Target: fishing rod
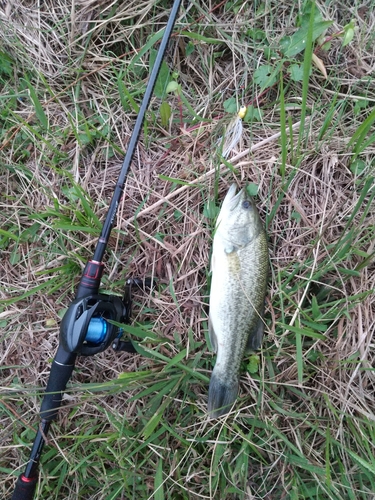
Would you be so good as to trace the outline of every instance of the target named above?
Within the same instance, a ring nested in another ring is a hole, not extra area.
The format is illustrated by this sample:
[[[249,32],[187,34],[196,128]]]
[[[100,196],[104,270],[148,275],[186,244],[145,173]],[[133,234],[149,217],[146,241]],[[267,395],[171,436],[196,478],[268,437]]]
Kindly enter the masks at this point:
[[[17,480],[12,500],[32,500],[38,480],[38,467],[48,431],[52,422],[56,418],[68,382],[72,374],[77,356],[90,356],[103,351],[111,345],[117,351],[136,352],[131,342],[121,341],[122,330],[111,322],[121,323],[129,322],[131,310],[131,285],[151,286],[151,280],[131,279],[127,281],[123,300],[119,296],[100,294],[99,290],[104,267],[103,260],[121,197],[123,193],[126,179],[132,160],[144,119],[161,65],[177,16],[178,11],[182,0],[174,0],[170,14],[147,85],[112,198],[92,259],[87,262],[76,291],[75,298],[69,306],[60,324],[59,346],[53,361],[44,397],[41,406],[40,414],[41,420],[25,471]]]

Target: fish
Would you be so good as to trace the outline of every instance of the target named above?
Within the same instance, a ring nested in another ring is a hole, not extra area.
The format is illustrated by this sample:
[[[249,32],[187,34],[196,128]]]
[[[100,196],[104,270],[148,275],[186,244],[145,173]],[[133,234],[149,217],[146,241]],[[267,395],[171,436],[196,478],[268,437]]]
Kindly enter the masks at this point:
[[[237,187],[233,184],[226,195],[217,219],[213,241],[211,264],[212,275],[210,292],[208,325],[210,342],[216,355],[216,362],[211,375],[208,393],[208,414],[210,418],[217,418],[229,412],[238,395],[241,363],[245,353],[250,353],[260,349],[264,331],[264,308],[268,276],[269,261],[267,236],[254,201],[243,187],[236,195]]]

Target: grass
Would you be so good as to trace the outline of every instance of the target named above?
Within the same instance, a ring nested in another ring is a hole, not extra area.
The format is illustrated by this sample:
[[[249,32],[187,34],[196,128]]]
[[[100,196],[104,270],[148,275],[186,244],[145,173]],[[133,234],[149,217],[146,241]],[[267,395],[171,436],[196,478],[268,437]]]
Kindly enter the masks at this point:
[[[210,10],[196,1],[181,10],[128,179],[106,257],[102,289],[121,295],[128,276],[155,276],[159,286],[150,293],[136,293],[132,326],[125,326],[126,334],[138,342],[138,355],[117,354],[110,350],[91,358],[79,358],[66,398],[43,453],[37,499],[273,499],[366,500],[375,498],[374,323],[374,96],[372,69],[374,62],[373,3],[336,6],[336,2],[296,3],[232,1],[218,4]],[[2,331],[0,406],[2,435],[0,460],[1,496],[7,499],[28,457],[36,429],[41,396],[58,343],[58,324],[71,299],[84,265],[91,256],[112,194],[149,73],[149,65],[169,12],[169,2],[113,3],[43,4],[37,13],[28,3],[18,3],[1,16],[0,74],[1,94],[0,324]],[[267,327],[258,371],[244,358],[240,395],[231,415],[220,420],[207,421],[206,404],[209,378],[215,359],[208,350],[207,323],[211,237],[221,200],[232,182],[252,184],[269,237],[271,272],[265,318]],[[223,165],[214,147],[221,127],[233,117],[227,110],[243,101],[251,110],[245,120],[243,139],[236,150]],[[314,54],[326,68],[327,79],[312,62]],[[351,42],[346,44],[352,18],[356,25]],[[169,82],[175,82],[174,91],[165,94]]]

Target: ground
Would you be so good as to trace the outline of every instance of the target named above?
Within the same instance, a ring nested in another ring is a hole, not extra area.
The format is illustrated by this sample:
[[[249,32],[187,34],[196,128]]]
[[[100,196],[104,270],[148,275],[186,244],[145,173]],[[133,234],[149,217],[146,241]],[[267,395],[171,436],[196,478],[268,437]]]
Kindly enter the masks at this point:
[[[375,499],[374,306],[374,139],[374,2],[245,2],[235,1],[183,3],[174,29],[127,180],[106,255],[102,290],[121,296],[127,277],[152,276],[158,281],[153,290],[136,291],[132,324],[124,330],[138,345],[139,355],[119,354],[110,349],[91,358],[80,357],[42,457],[37,499],[341,499]],[[2,497],[10,497],[17,476],[24,470],[38,423],[41,397],[59,341],[59,322],[72,298],[85,262],[92,257],[171,6],[167,1],[113,2],[91,0],[71,2],[33,2],[24,0],[0,5],[1,162],[0,179],[0,325],[2,329],[0,406],[2,435],[0,470]],[[229,416],[208,421],[206,409],[209,378],[215,359],[207,342],[207,310],[210,282],[210,254],[215,221],[223,196],[233,182],[252,191],[269,238],[270,272],[265,318],[266,334],[260,355],[243,360],[240,395]],[[247,106],[242,136],[225,161],[220,155],[220,139],[242,103]]]

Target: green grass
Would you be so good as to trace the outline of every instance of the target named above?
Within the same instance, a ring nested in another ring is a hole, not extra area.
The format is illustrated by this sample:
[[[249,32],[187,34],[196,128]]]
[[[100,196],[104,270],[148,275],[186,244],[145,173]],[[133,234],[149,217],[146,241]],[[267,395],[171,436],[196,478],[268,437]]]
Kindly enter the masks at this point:
[[[151,292],[135,292],[133,325],[124,325],[125,334],[137,342],[138,355],[117,354],[109,350],[92,358],[79,358],[62,408],[43,452],[37,499],[221,499],[225,500],[270,499],[369,500],[375,492],[375,431],[373,330],[374,318],[374,91],[370,68],[374,64],[373,1],[367,10],[328,2],[289,4],[234,1],[208,8],[193,1],[187,11],[182,8],[140,139],[106,257],[102,289],[121,295],[128,276],[155,276],[159,285]],[[39,406],[58,341],[58,324],[74,294],[84,263],[92,256],[146,84],[149,68],[171,5],[162,1],[139,5],[84,6],[71,17],[70,6],[42,10],[31,31],[14,28],[28,13],[22,5],[10,16],[9,29],[1,31],[0,76],[1,226],[0,324],[3,334],[0,400],[2,437],[0,468],[2,497],[10,497],[17,474],[23,471],[37,427]],[[211,237],[221,201],[231,182],[250,183],[269,234],[271,271],[266,313],[267,329],[258,369],[243,359],[240,397],[230,416],[221,420],[207,420],[206,405],[209,379],[215,360],[208,348],[207,329]],[[243,101],[249,108],[239,149],[221,166],[216,144],[221,125],[230,121],[229,103]],[[236,154],[278,133],[278,137],[240,158]],[[344,47],[344,33],[353,17],[356,24],[353,40]],[[327,79],[312,63],[313,53],[321,59],[327,71]],[[176,82],[174,92],[165,93],[169,82]]]

